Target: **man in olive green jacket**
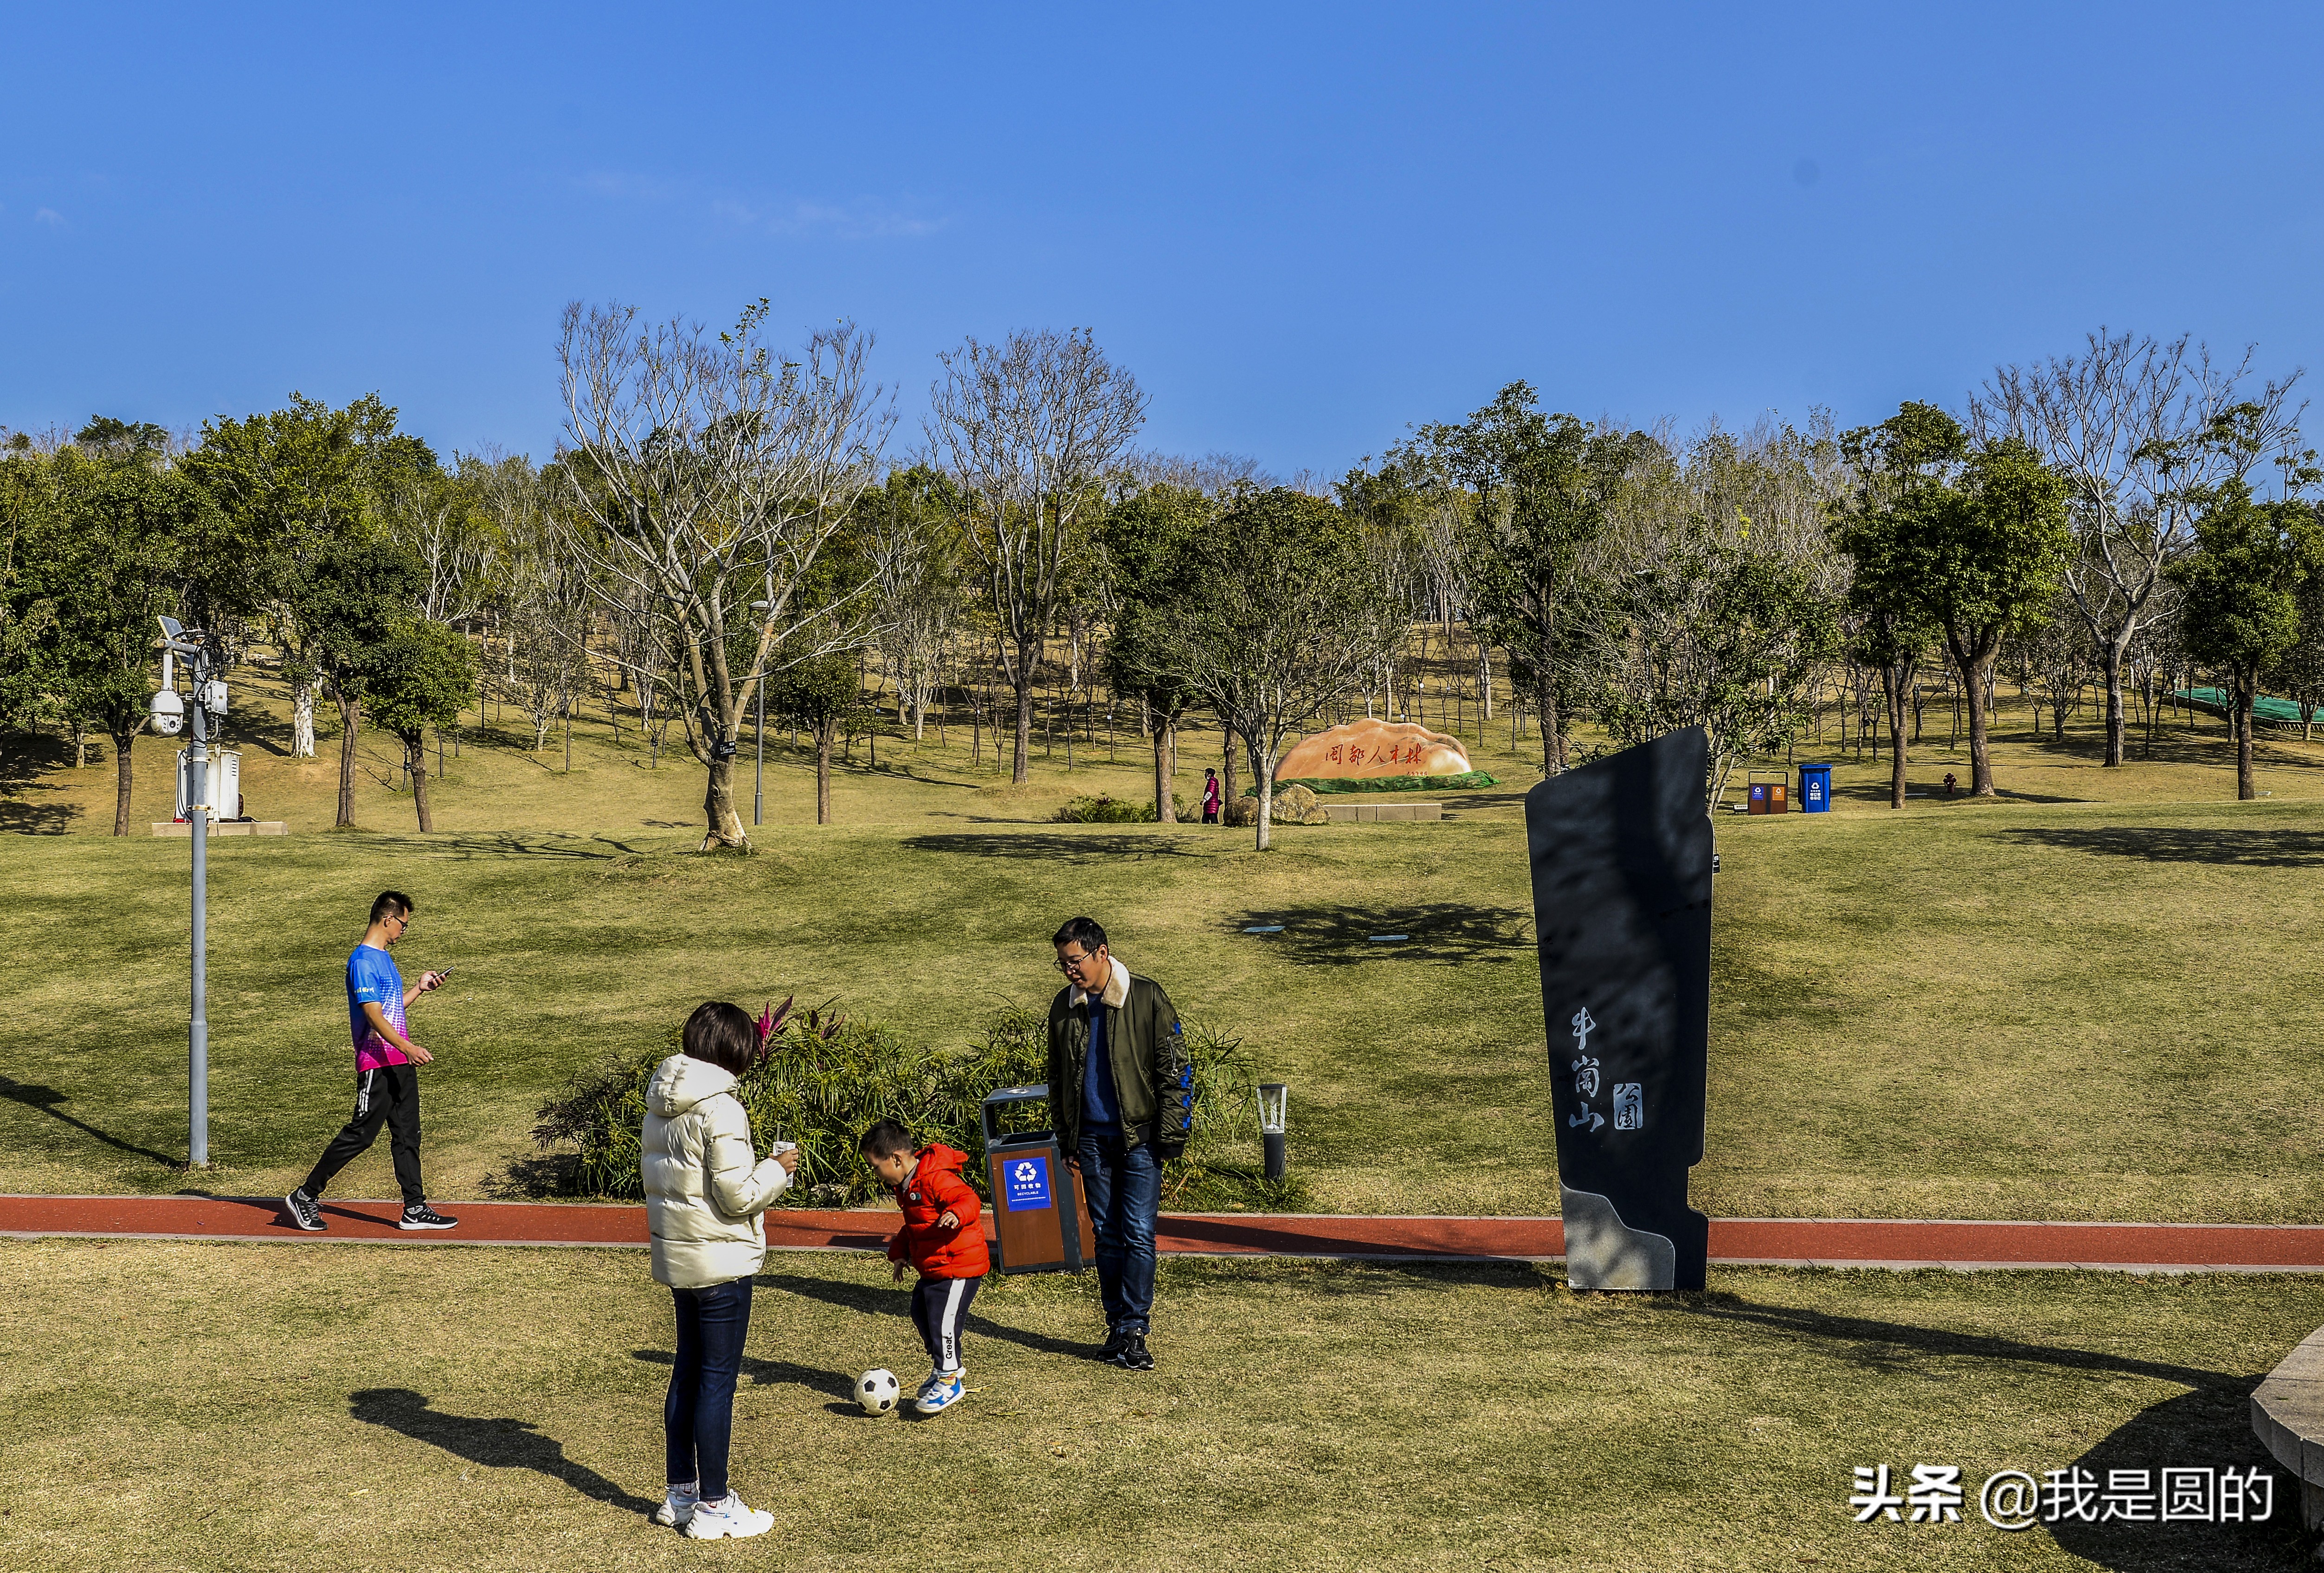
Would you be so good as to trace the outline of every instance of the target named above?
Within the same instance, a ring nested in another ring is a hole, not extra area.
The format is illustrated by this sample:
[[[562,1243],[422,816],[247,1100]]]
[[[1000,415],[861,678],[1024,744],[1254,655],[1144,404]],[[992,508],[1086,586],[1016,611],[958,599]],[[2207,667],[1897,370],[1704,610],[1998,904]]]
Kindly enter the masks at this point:
[[[1192,1131],[1193,1077],[1176,1011],[1161,986],[1111,958],[1104,931],[1093,919],[1077,916],[1053,936],[1058,967],[1068,978],[1050,1006],[1047,1034],[1050,1106],[1061,1149],[1075,1161],[1096,1234],[1096,1263],[1109,1331],[1101,1358],[1133,1371],[1152,1370],[1154,1362],[1147,1347],[1155,1277],[1155,1242],[1162,1163],[1181,1155]]]

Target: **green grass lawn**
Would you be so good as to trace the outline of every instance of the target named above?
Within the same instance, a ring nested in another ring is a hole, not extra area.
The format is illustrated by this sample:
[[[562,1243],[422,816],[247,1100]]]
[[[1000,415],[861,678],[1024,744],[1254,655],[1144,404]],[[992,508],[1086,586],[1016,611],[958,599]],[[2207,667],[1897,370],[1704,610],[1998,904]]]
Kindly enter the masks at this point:
[[[1243,1037],[1260,1071],[1292,1084],[1291,1160],[1323,1210],[1543,1214],[1557,1206],[1520,804],[1530,740],[1471,737],[1506,788],[1453,799],[1450,823],[1284,828],[1268,855],[1226,829],[1046,823],[1070,795],[1151,790],[1134,729],[1064,768],[1061,746],[1024,789],[971,762],[960,729],[916,749],[894,731],[839,777],[836,825],[812,825],[812,775],[778,747],[757,857],[695,857],[700,770],[681,757],[649,770],[632,727],[617,745],[599,719],[576,735],[576,767],[472,736],[438,790],[439,833],[417,836],[382,754],[367,752],[356,832],[328,832],[334,744],[311,765],[281,758],[280,697],[262,676],[236,690],[253,811],[290,819],[293,836],[212,845],[212,1154],[201,1189],[263,1194],[288,1189],[346,1114],[351,1069],[339,975],[372,893],[393,884],[421,903],[401,958],[408,972],[457,962],[455,986],[415,1007],[416,1032],[442,1057],[425,1075],[431,1189],[447,1199],[502,1187],[529,1154],[533,1110],[572,1069],[657,1038],[704,997],[828,999],[935,1045],[961,1041],[1003,1003],[1041,1004],[1056,987],[1046,937],[1065,915],[1097,913],[1128,962],[1163,979],[1183,1013]],[[1924,798],[1887,811],[1883,763],[1841,756],[1833,815],[1720,819],[1709,1150],[1694,1194],[1715,1215],[2324,1220],[2318,870],[2324,865],[2324,749],[2268,744],[2259,803],[2237,805],[2219,725],[2165,734],[2156,759],[2100,772],[2089,731],[2036,742],[2003,715],[1999,803]],[[88,834],[89,803],[110,807],[109,765],[21,775],[5,803],[21,834],[0,836],[0,1191],[173,1191],[184,1175],[185,842]],[[341,1180],[342,1195],[390,1194],[384,1143]],[[1914,769],[1916,791],[1963,764],[1937,736]],[[163,802],[168,750],[144,741],[141,801]],[[1181,753],[1183,783],[1216,753],[1216,735],[1192,735]]]
[[[1167,1262],[1157,1295],[1157,1374],[1135,1377],[1083,1358],[1100,1332],[1090,1283],[1057,1277],[993,1282],[978,1300],[966,1344],[972,1395],[942,1418],[868,1420],[845,1401],[853,1373],[877,1364],[917,1381],[918,1346],[881,1263],[861,1256],[779,1253],[760,1278],[735,1430],[735,1487],[777,1518],[773,1536],[747,1547],[696,1547],[642,1522],[663,1484],[659,1409],[671,1348],[669,1304],[635,1252],[48,1242],[0,1247],[0,1392],[10,1430],[0,1460],[0,1565],[51,1569],[818,1568],[1519,1569],[2292,1568],[2310,1546],[2283,1493],[2270,1526],[2077,1525],[2005,1535],[1977,1518],[1973,1490],[1993,1470],[2267,1465],[2245,1417],[2256,1379],[2324,1318],[2324,1281],[2305,1277],[1718,1272],[1707,1295],[1574,1298],[1552,1272],[1526,1268]],[[1973,1494],[1965,1523],[1856,1525],[1847,1504],[1855,1465],[1958,1465]]]

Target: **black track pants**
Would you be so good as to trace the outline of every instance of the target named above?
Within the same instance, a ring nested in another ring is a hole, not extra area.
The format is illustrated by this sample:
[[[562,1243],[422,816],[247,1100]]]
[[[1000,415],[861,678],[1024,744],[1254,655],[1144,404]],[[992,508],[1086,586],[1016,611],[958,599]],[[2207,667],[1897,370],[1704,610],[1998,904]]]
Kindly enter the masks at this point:
[[[390,1131],[393,1167],[405,1206],[413,1208],[426,1201],[420,1155],[420,1131],[416,1067],[405,1063],[357,1073],[355,1115],[331,1141],[301,1188],[310,1197],[319,1198],[333,1176],[373,1145],[383,1122]]]
[[[968,1309],[982,1280],[979,1278],[920,1278],[912,1296],[912,1314],[935,1369],[943,1373],[962,1368],[961,1335]]]

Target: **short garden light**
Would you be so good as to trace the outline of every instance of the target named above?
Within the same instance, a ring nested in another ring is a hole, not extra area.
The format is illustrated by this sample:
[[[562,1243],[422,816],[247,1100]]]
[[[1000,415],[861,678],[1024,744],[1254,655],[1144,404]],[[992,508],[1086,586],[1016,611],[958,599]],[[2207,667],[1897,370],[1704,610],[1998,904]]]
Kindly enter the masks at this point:
[[[1264,1152],[1264,1177],[1271,1181],[1285,1179],[1286,1168],[1286,1131],[1287,1110],[1287,1083],[1260,1083],[1256,1090]]]

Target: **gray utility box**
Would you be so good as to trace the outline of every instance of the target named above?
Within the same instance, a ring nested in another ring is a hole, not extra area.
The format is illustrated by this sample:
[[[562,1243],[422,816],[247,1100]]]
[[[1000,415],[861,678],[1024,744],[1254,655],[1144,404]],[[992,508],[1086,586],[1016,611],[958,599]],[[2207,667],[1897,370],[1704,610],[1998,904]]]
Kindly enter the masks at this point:
[[[1048,1101],[1046,1083],[998,1089],[982,1100],[982,1115],[987,1170],[995,1217],[995,1265],[1001,1272],[1081,1271],[1093,1262],[1094,1236],[1076,1170],[1061,1151],[1053,1130],[996,1133],[995,1124],[1000,1112],[1016,1104]]]

